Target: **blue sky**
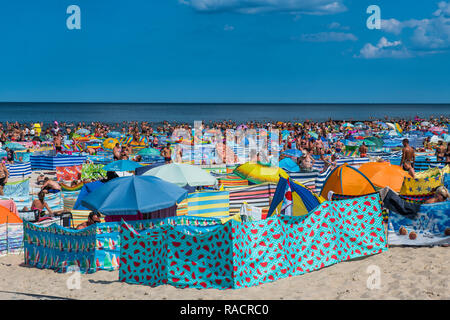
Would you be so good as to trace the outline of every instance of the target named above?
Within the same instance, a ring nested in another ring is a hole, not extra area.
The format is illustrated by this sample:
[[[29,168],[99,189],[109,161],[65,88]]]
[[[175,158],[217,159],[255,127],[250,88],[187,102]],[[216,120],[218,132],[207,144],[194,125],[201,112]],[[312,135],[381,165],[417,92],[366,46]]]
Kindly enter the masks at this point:
[[[342,103],[349,102],[450,103],[450,1],[418,0],[195,0],[135,0],[131,1],[91,0],[49,0],[45,1],[17,0],[0,3],[0,101],[137,102],[309,102]],[[367,6],[377,4],[381,8],[382,30],[369,30],[366,26]],[[74,4],[81,8],[81,30],[70,30],[66,27],[67,7]]]

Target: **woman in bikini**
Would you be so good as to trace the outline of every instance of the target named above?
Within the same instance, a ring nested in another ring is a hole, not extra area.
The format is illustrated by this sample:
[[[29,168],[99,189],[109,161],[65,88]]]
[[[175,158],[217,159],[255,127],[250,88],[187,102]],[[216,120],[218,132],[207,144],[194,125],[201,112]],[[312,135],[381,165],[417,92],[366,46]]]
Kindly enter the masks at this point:
[[[42,191],[41,190],[38,194],[38,198],[33,200],[31,207],[31,208],[33,211],[38,210],[40,215],[44,209],[47,209],[48,213],[53,216],[53,212],[52,211],[49,207],[47,203],[45,201],[45,193]]]

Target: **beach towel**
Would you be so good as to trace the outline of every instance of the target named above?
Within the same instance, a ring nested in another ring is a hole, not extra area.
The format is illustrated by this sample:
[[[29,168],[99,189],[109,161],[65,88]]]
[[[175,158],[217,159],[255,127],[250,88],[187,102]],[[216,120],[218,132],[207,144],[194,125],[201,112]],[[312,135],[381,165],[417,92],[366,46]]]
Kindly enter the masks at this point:
[[[440,203],[426,204],[421,205],[418,211],[417,217],[414,219],[410,219],[404,216],[399,215],[394,212],[390,212],[389,217],[389,235],[388,233],[389,244],[394,245],[400,245],[423,246],[433,245],[450,244],[450,234],[448,233],[450,230],[450,201]],[[402,226],[406,229],[408,234],[404,235],[400,235],[399,231]],[[410,239],[409,234],[414,231],[418,237],[415,239]]]
[[[188,195],[188,215],[191,216],[214,217],[219,217],[221,218],[229,216],[229,191],[208,191],[206,192],[200,192],[192,193]]]
[[[77,165],[75,166],[56,167],[56,174],[57,180],[58,182],[67,181],[80,180],[81,176],[82,165]]]
[[[127,223],[122,223],[119,281],[156,286],[167,284],[178,287],[228,289],[234,289],[254,286],[287,277],[299,275],[354,258],[376,254],[387,250],[379,197],[375,195],[336,202],[326,202],[308,215],[300,217],[276,217],[254,222],[238,222],[233,220],[212,230],[199,234],[188,234],[175,226],[163,226],[139,233]]]

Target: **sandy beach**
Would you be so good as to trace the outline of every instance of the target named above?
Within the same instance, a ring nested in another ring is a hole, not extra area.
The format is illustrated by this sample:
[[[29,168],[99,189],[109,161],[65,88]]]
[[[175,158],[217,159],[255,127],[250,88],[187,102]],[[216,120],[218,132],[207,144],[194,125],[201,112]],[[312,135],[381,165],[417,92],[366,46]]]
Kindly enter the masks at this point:
[[[246,289],[230,290],[217,290],[179,289],[166,285],[154,288],[118,282],[118,271],[103,271],[81,276],[81,290],[69,290],[65,283],[71,275],[56,273],[50,270],[42,270],[23,266],[23,255],[8,255],[0,258],[0,299],[20,300],[25,299],[95,299],[106,300],[125,299],[140,300],[145,299],[215,300],[226,299],[253,300],[268,299],[281,300],[328,299],[429,299],[433,300],[450,299],[449,263],[450,251],[448,247],[415,248],[411,247],[392,247],[385,253],[341,263],[310,273],[277,281]],[[366,269],[372,265],[378,266],[380,270],[380,289],[367,289],[367,280],[370,275]]]

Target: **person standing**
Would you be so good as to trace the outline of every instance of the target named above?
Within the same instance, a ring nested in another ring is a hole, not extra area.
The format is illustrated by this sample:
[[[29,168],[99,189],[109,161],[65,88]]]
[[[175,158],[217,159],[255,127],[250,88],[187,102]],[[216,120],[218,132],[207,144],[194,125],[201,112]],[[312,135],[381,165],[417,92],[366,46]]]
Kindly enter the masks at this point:
[[[411,177],[415,178],[414,166],[415,158],[415,152],[413,148],[409,145],[409,140],[405,138],[402,142],[403,145],[401,162],[400,164],[404,170],[408,172],[411,176]]]
[[[8,180],[9,174],[9,173],[6,167],[5,160],[3,159],[0,165],[0,196],[3,196],[4,194],[4,193],[3,189]]]

